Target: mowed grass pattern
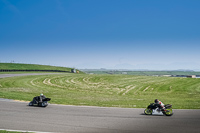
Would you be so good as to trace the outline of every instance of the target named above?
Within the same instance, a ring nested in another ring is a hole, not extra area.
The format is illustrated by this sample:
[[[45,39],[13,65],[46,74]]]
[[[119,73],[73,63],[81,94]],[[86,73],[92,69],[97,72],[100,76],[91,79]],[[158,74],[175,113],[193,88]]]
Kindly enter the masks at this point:
[[[30,101],[35,96],[44,93],[48,97],[52,98],[51,103],[71,105],[76,105],[99,106],[110,107],[141,108],[145,108],[149,103],[153,102],[156,97],[166,104],[169,103],[173,104],[173,108],[194,109],[200,109],[200,79],[184,78],[160,77],[145,76],[123,75],[98,75],[76,74],[68,74],[52,75],[26,76],[20,77],[4,78],[0,79],[0,97],[5,98],[21,100]]]

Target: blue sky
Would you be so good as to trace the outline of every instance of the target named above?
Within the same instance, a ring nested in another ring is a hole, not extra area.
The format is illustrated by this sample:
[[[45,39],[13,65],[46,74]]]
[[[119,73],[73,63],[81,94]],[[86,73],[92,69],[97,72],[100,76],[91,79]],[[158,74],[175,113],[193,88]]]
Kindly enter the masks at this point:
[[[166,1],[160,0],[50,0],[36,0],[32,1],[24,0],[0,0],[0,45],[1,49],[0,56],[0,62],[8,62],[40,64],[81,68],[110,68],[133,69],[156,69],[160,70],[169,69],[187,69],[200,70],[200,9],[200,0],[170,0]]]

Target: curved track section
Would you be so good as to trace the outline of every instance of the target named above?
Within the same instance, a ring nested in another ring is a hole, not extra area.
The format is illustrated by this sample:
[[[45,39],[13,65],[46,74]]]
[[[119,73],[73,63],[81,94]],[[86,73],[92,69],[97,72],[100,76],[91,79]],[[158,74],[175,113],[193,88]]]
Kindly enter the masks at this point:
[[[61,74],[59,73],[23,73],[21,74],[0,74],[0,78],[13,77],[19,76],[23,76],[36,75],[47,75],[51,74],[49,75],[54,74]]]
[[[146,133],[144,132],[153,133],[175,133],[179,132],[186,133],[190,132],[195,133],[200,133],[200,127],[199,125],[200,121],[200,110],[175,110],[174,115],[170,117],[164,116],[148,116],[143,114],[144,109],[117,108],[92,107],[80,106],[76,106],[56,105],[50,104],[47,108],[33,107],[27,106],[28,103],[24,102],[20,102],[11,100],[0,99],[0,129],[24,130],[25,131],[51,132],[56,132],[79,133],[137,133]]]

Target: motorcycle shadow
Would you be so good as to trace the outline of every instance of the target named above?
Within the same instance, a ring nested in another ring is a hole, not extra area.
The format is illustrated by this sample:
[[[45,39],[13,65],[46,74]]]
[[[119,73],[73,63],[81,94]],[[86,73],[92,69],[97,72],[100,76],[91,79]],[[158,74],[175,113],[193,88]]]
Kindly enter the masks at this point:
[[[26,105],[27,107],[34,108],[45,108],[47,107],[37,106],[32,106]]]
[[[146,115],[145,113],[141,113],[140,115],[149,116],[166,116],[164,115]]]

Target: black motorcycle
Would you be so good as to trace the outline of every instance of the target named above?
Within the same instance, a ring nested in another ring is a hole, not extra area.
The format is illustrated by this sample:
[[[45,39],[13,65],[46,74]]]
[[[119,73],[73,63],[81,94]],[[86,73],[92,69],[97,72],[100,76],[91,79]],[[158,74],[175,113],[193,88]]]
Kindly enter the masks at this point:
[[[170,104],[168,104],[164,105],[165,109],[163,110],[158,107],[157,107],[155,103],[151,103],[144,111],[145,114],[148,115],[165,114],[163,115],[169,116],[173,115],[172,105]]]
[[[52,100],[50,99],[52,98],[45,98],[41,100],[39,96],[35,97],[33,99],[29,104],[29,106],[33,106],[44,107],[48,106],[48,101]]]

